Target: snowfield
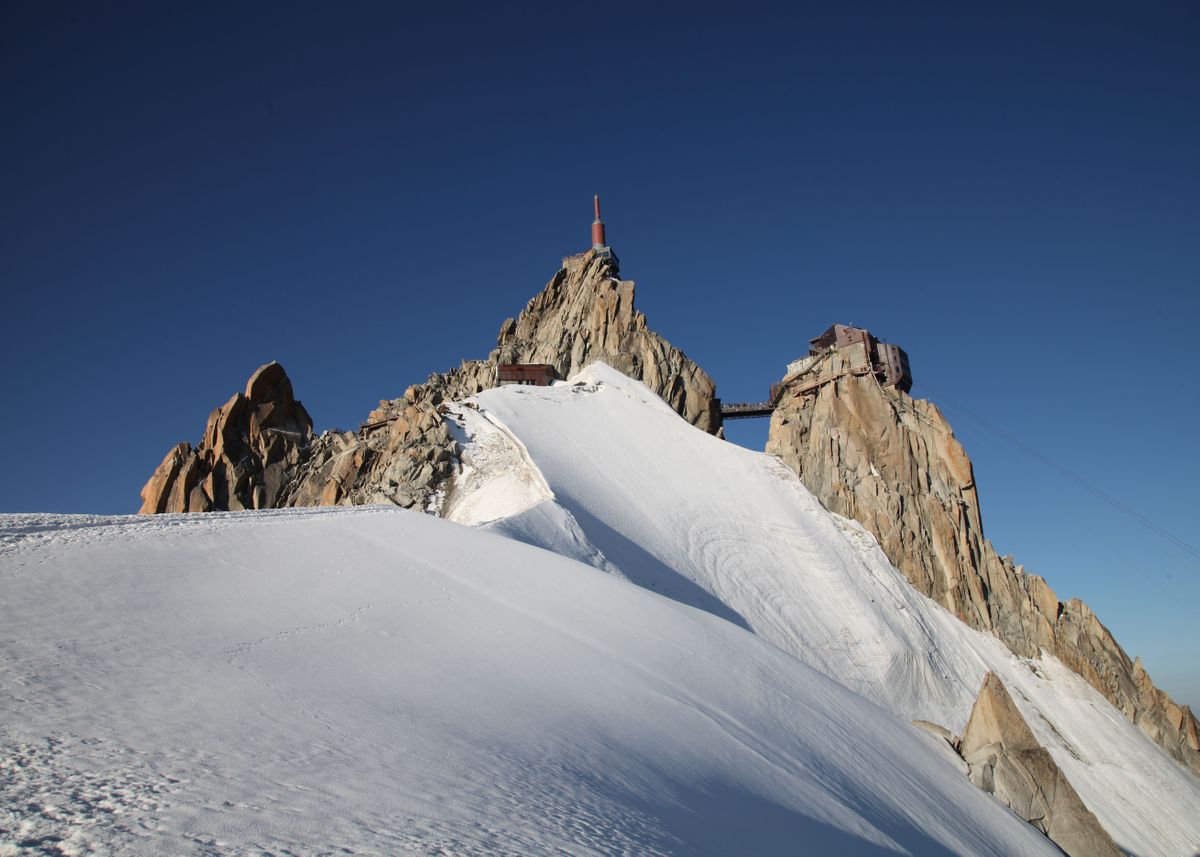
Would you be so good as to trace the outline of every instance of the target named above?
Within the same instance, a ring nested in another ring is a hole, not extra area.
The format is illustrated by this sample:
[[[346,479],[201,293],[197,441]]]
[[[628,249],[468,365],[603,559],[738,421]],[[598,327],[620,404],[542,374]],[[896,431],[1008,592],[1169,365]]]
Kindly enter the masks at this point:
[[[909,725],[916,716],[961,731],[985,670],[994,669],[1081,795],[1122,846],[1137,854],[1192,854],[1200,849],[1200,786],[1087,685],[1052,659],[1024,663],[914,592],[859,526],[827,513],[779,462],[714,439],[686,424],[642,385],[598,364],[573,384],[491,390],[454,409],[467,465],[443,503],[449,520],[381,507],[142,517],[6,515],[0,523],[0,854],[933,854],[1059,854],[1048,840],[966,780],[962,763],[944,742]]]
[[[4,519],[2,671],[3,809],[4,853],[225,854],[770,854],[774,853],[1053,854],[1049,842],[969,783],[934,740],[743,629],[577,562],[505,538],[412,512],[374,508],[135,518],[8,516]]]
[[[1169,758],[1082,679],[1050,655],[1030,662],[1016,657],[995,638],[972,630],[908,585],[862,526],[826,511],[793,473],[772,456],[751,452],[693,429],[647,388],[602,364],[593,364],[572,381],[549,388],[510,386],[484,392],[456,412],[468,464],[445,511],[450,519],[478,525],[615,571],[633,582],[739,624],[904,719],[930,720],[961,734],[986,671],[1000,675],[1031,726],[1084,800],[1119,844],[1134,854],[1192,855],[1200,852],[1200,780]],[[476,460],[475,449],[490,449]]]

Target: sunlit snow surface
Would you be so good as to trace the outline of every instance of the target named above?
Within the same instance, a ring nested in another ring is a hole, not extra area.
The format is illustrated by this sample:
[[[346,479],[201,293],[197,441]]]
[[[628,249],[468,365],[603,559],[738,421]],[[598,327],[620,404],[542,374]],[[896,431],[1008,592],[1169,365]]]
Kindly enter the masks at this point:
[[[1041,837],[964,780],[934,740],[739,627],[582,564],[501,537],[412,512],[363,509],[132,518],[7,516],[4,533],[0,692],[4,851],[140,854],[392,854],[707,853],[711,854],[1052,853]]]
[[[971,630],[910,587],[861,526],[824,510],[792,472],[771,456],[750,452],[691,428],[643,385],[597,363],[569,383],[548,388],[504,387],[482,393],[458,411],[469,462],[449,515],[605,567],[641,585],[739,624],[903,718],[933,720],[961,733],[986,670],[1000,674],[1031,725],[1090,808],[1122,846],[1138,854],[1200,854],[1200,780],[1172,761],[1089,685],[1051,656],[1030,662],[1015,657],[994,638]],[[472,458],[475,448],[499,449],[507,444],[509,453]],[[551,519],[565,521],[568,536],[548,525]],[[512,485],[537,485],[517,497]],[[507,478],[488,478],[498,468]]]
[[[0,853],[227,854],[1054,854],[1047,840],[969,783],[946,744],[908,725],[913,715],[961,728],[984,668],[999,669],[1037,731],[1114,834],[1138,853],[1190,854],[1197,846],[1197,785],[1074,675],[1052,662],[1024,665],[912,592],[859,528],[828,514],[773,460],[723,443],[688,426],[640,385],[598,365],[580,386],[491,390],[459,410],[469,466],[446,500],[446,511],[473,527],[399,510],[372,508],[130,518],[0,515]]]

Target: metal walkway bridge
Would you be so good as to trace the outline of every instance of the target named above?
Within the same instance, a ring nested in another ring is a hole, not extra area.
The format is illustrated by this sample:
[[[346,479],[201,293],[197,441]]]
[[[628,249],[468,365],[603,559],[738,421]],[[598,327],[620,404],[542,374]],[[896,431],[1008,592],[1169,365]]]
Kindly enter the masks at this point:
[[[762,402],[721,404],[720,408],[722,419],[727,420],[763,417],[769,417],[775,409],[775,405],[769,401]]]
[[[780,383],[771,386],[771,400],[759,402],[720,404],[720,410],[723,420],[744,419],[770,416],[785,394],[792,396],[798,396],[814,392],[828,384],[848,375],[860,376],[872,374],[873,365],[868,360],[857,365],[853,365],[806,380],[799,380],[813,368],[805,367],[786,376]]]

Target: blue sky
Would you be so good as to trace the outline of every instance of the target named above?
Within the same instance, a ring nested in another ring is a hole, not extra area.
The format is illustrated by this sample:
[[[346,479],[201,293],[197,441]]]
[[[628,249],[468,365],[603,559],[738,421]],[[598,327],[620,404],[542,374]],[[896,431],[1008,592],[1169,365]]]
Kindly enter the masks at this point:
[[[0,511],[134,512],[140,485],[173,443],[198,439],[206,416],[266,360],[282,361],[319,428],[355,428],[376,402],[465,357],[485,356],[500,325],[552,276],[561,257],[587,246],[592,193],[602,193],[609,235],[651,324],[708,370],[725,400],[759,399],[810,339],[835,320],[863,325],[908,349],[919,394],[942,405],[976,464],[987,531],[997,548],[1048,579],[1061,598],[1083,597],[1171,694],[1200,706],[1200,561],[966,416],[974,413],[1194,546],[1197,542],[1197,289],[1200,284],[1200,5],[1180,4],[836,4],[639,9],[638,5],[496,4],[439,11],[394,4],[5,4],[0,11],[0,84],[6,121],[0,140],[0,282],[4,288]],[[761,447],[766,424],[731,426],[735,441]]]

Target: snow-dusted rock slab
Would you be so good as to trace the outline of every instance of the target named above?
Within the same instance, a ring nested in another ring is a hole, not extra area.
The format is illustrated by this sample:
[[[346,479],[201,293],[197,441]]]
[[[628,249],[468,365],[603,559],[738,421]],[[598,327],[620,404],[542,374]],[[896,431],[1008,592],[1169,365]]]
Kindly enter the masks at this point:
[[[961,744],[961,752],[969,767],[970,779],[1047,835],[1070,857],[1121,857],[1122,853],[1080,799],[1072,786],[1047,751],[1039,745],[999,678],[989,672],[974,705]]]

